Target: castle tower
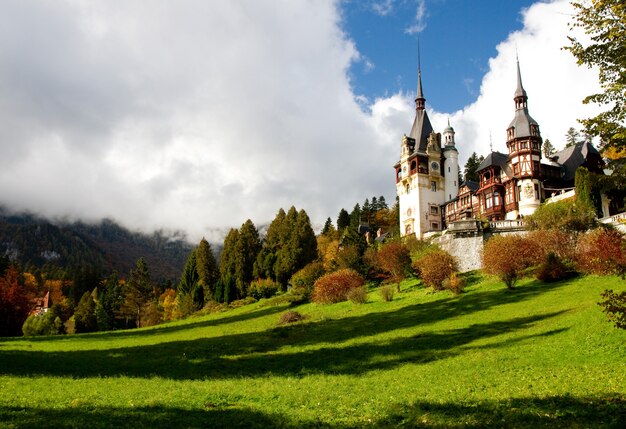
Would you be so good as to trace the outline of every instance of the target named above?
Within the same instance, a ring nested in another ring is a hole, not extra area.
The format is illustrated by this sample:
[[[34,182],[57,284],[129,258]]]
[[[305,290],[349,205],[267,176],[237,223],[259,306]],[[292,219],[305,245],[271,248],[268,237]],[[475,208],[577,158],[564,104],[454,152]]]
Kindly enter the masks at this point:
[[[430,232],[441,231],[442,225],[441,206],[444,202],[445,196],[445,187],[442,163],[443,159],[441,144],[441,135],[434,132],[425,108],[425,98],[423,93],[421,77],[421,67],[418,60],[418,75],[415,118],[409,136],[405,135],[402,140],[400,161],[394,165],[396,176],[396,188],[399,201],[400,219],[400,232],[402,236],[414,235],[420,238],[426,233]]]
[[[542,141],[538,123],[529,115],[527,102],[528,98],[522,84],[519,62],[517,60],[517,87],[514,95],[515,115],[507,130],[508,163],[517,185],[517,189],[506,189],[507,193],[511,192],[516,197],[514,202],[507,203],[507,218],[513,219],[520,215],[525,216],[533,213],[540,204],[542,192],[540,161],[541,157]]]
[[[457,197],[459,189],[458,177],[459,175],[458,152],[455,146],[455,132],[448,119],[448,126],[444,129],[443,138],[444,173],[445,181],[445,201],[447,202]]]

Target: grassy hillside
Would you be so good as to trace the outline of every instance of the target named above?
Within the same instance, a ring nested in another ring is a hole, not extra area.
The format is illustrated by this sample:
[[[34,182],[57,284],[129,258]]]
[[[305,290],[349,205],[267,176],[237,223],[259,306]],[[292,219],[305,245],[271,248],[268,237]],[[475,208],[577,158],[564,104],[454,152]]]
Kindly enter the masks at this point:
[[[320,427],[324,428],[373,427],[626,427],[626,333],[610,326],[597,303],[604,288],[625,289],[626,282],[617,278],[588,277],[549,285],[526,279],[512,292],[498,282],[474,277],[466,293],[456,298],[446,292],[434,294],[409,281],[393,302],[383,302],[373,288],[367,304],[305,305],[297,309],[309,318],[292,326],[277,327],[278,316],[287,308],[263,306],[263,302],[221,314],[201,317],[148,329],[39,339],[0,339],[0,427]]]

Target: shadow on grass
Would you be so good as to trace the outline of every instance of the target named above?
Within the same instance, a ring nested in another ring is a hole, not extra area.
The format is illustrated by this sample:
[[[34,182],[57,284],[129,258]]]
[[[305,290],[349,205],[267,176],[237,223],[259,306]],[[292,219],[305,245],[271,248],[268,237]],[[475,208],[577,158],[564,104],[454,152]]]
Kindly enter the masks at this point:
[[[591,397],[551,396],[543,398],[513,398],[500,401],[466,402],[460,404],[422,401],[414,404],[400,404],[389,410],[380,410],[382,417],[374,422],[354,422],[350,424],[336,424],[318,421],[294,421],[285,416],[274,414],[267,414],[232,404],[221,407],[206,403],[204,409],[193,410],[160,406],[128,408],[100,407],[80,407],[47,409],[41,408],[0,407],[0,420],[11,427],[20,428],[44,427],[63,428],[127,428],[144,428],[167,427],[171,429],[184,428],[311,428],[344,429],[363,426],[382,428],[411,427],[434,428],[472,428],[495,427],[530,428],[550,427],[621,428],[626,426],[626,400],[622,397],[609,396],[603,397]]]
[[[486,401],[478,403],[443,403],[421,402],[409,405],[399,405],[376,425],[381,428],[394,427],[455,428],[481,428],[485,427],[518,428],[542,428],[546,427],[571,428],[626,428],[626,398],[608,395],[603,397],[552,396],[541,398],[513,398],[501,401]]]
[[[342,374],[360,374],[373,370],[388,369],[407,362],[420,364],[461,354],[470,343],[480,339],[488,339],[527,328],[544,320],[558,316],[561,312],[515,318],[442,331],[425,331],[413,336],[406,336],[384,341],[379,340],[337,347],[332,344],[361,336],[417,325],[442,318],[440,304],[435,302],[400,309],[391,313],[375,313],[357,317],[277,328],[265,332],[227,335],[219,337],[101,350],[88,350],[53,352],[10,350],[0,350],[0,374],[27,376],[40,375],[69,376],[75,378],[107,376],[151,377],[156,376],[173,379],[210,379],[275,375],[301,376],[319,373]],[[507,346],[508,339],[493,343],[491,347]],[[317,344],[318,348],[299,350],[295,347]],[[524,339],[546,335],[546,332],[524,337]],[[280,351],[285,346],[294,346],[286,351]]]

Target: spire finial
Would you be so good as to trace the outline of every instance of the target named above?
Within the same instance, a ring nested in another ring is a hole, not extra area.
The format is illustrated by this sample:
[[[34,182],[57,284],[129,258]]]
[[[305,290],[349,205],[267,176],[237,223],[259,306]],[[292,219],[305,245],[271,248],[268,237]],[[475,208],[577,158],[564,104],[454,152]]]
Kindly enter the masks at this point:
[[[522,97],[527,98],[527,96],[526,92],[523,87],[520,68],[519,59],[516,51],[516,55],[517,77],[517,87],[514,96],[514,98]]]
[[[418,40],[418,78],[417,93],[415,101],[416,105],[416,110],[425,110],[425,99],[423,94],[421,78],[421,65],[420,50],[419,37]]]
[[[419,36],[417,41],[418,53],[418,83],[417,94],[417,98],[424,98],[423,95],[422,85],[421,78],[421,58],[420,49]]]
[[[493,147],[492,138],[491,129],[489,133],[490,143],[490,152],[493,153]]]

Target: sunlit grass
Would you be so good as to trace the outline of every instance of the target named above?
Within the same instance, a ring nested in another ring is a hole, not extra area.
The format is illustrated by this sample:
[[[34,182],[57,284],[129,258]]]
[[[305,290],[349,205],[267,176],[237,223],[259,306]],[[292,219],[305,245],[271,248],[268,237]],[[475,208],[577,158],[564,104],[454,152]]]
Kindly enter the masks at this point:
[[[383,301],[377,288],[371,287],[367,304],[303,305],[296,309],[308,318],[293,325],[276,326],[284,307],[264,306],[262,302],[220,314],[199,317],[141,330],[36,339],[0,339],[0,427],[316,427],[395,426],[455,427],[509,426],[622,427],[626,421],[626,332],[611,327],[598,305],[600,292],[606,288],[624,290],[626,283],[617,277],[588,277],[548,285],[527,279],[511,292],[495,279],[476,276],[468,279],[467,292],[457,297],[447,292],[433,293],[408,280],[391,303]]]

